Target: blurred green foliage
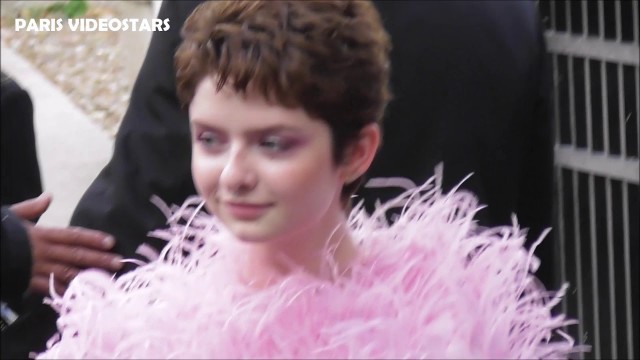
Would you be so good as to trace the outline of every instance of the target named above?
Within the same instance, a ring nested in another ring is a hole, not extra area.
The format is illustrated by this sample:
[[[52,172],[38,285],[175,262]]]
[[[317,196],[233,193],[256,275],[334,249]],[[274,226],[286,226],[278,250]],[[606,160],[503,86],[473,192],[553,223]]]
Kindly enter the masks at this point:
[[[66,1],[59,1],[47,6],[33,6],[23,9],[20,15],[25,18],[39,18],[61,16],[61,15],[68,18],[73,18],[85,15],[88,9],[88,4],[87,0],[70,0]]]

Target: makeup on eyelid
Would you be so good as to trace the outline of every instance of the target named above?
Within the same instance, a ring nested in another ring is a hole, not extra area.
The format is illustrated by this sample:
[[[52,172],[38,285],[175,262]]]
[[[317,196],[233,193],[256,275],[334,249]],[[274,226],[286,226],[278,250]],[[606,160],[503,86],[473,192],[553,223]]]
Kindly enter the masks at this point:
[[[278,153],[289,151],[304,143],[304,137],[299,135],[288,135],[274,134],[269,130],[266,134],[250,135],[249,144],[258,146],[269,152]],[[216,130],[200,130],[194,129],[194,141],[206,148],[221,147],[229,143],[229,137]],[[277,131],[283,132],[281,129]]]

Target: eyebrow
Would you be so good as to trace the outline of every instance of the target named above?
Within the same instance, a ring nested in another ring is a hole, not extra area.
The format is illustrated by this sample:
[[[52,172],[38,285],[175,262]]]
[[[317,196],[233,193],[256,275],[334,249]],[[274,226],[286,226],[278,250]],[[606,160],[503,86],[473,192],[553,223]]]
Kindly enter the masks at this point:
[[[246,132],[244,133],[250,136],[254,136],[263,134],[268,133],[273,133],[289,131],[290,132],[298,132],[302,131],[298,128],[293,126],[279,125],[275,125],[271,126],[267,126]],[[219,132],[225,132],[218,127],[210,125],[203,121],[196,119],[190,121],[192,125],[195,125],[202,129]]]

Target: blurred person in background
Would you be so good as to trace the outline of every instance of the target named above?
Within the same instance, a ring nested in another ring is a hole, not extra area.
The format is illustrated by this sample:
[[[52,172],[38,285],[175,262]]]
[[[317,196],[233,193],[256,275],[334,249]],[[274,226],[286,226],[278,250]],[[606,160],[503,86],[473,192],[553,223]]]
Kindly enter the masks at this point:
[[[1,168],[0,201],[2,205],[8,205],[36,197],[42,193],[42,186],[39,166],[36,149],[36,144],[33,119],[33,106],[29,94],[9,76],[1,71],[1,98],[2,116],[0,120],[1,134]]]
[[[84,268],[96,267],[115,272],[121,267],[121,257],[109,252],[115,240],[103,232],[75,227],[56,227],[36,225],[37,220],[46,211],[52,200],[51,194],[43,194],[37,155],[33,116],[33,106],[30,95],[7,74],[2,73],[1,92],[2,151],[1,174],[2,194],[1,251],[2,303],[1,358],[25,358],[34,347],[41,346],[55,327],[55,318],[42,304],[43,297],[50,293],[50,275],[54,274],[53,289],[62,294],[71,280]]]

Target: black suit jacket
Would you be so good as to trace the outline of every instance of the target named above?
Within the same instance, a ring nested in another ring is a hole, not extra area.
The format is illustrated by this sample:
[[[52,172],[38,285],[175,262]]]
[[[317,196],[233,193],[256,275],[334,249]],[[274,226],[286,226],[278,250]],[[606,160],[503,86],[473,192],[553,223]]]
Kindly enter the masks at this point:
[[[511,224],[511,214],[516,213],[521,225],[529,229],[530,243],[552,222],[553,133],[552,129],[550,64],[543,35],[542,25],[533,1],[454,1],[375,1],[386,27],[392,38],[391,81],[395,97],[390,104],[385,117],[383,145],[369,172],[369,178],[397,176],[406,177],[418,185],[431,175],[435,166],[442,161],[444,169],[444,188],[451,188],[470,173],[475,174],[461,186],[475,193],[486,208],[478,213],[479,224],[490,226]],[[386,199],[399,192],[395,189],[365,189],[359,192],[371,209],[373,200],[379,197]],[[553,261],[547,261],[541,277],[551,283]],[[546,241],[538,253],[545,258],[551,256],[551,241]]]
[[[516,214],[522,227],[529,228],[528,245],[532,244],[545,228],[552,225],[553,201],[553,127],[551,112],[551,96],[552,92],[550,57],[546,50],[542,25],[534,1],[376,1],[385,25],[392,38],[392,85],[395,96],[388,109],[384,125],[384,144],[369,173],[369,177],[405,176],[420,184],[430,175],[435,165],[442,162],[444,167],[444,188],[451,188],[470,173],[475,174],[461,186],[476,194],[482,204],[488,205],[477,215],[480,225],[493,226],[511,224],[511,214]],[[553,232],[536,251],[543,263],[537,275],[545,284],[556,286]],[[389,194],[379,191],[372,193],[365,189],[360,193],[368,200]]]

